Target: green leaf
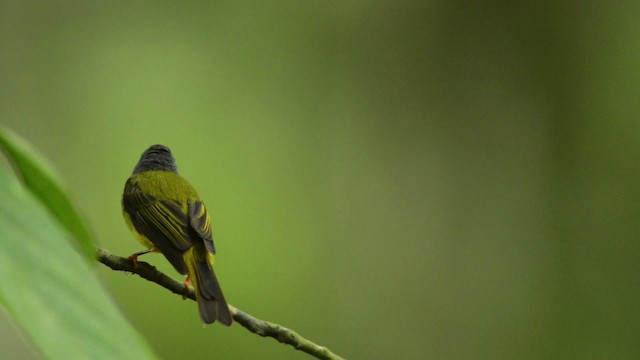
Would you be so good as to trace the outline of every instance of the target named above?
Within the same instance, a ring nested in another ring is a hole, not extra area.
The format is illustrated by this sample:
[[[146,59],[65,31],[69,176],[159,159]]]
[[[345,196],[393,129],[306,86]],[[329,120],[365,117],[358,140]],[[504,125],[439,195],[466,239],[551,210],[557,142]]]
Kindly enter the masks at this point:
[[[130,325],[113,303],[90,266],[68,241],[68,235],[41,204],[13,177],[0,166],[0,258],[0,301],[17,323],[45,357],[51,359],[156,359],[155,355],[142,338]]]
[[[92,263],[95,258],[95,245],[84,220],[75,207],[54,174],[39,155],[20,137],[6,129],[0,127],[0,148],[7,156],[11,162],[16,172],[30,191],[48,208],[50,212],[73,237],[79,247]]]

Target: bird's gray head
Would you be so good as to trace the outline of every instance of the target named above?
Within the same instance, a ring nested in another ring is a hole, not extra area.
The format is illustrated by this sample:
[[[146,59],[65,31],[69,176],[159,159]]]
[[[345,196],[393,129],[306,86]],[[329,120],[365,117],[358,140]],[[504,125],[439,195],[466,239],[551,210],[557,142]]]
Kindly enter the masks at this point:
[[[167,171],[177,173],[177,167],[173,156],[169,148],[163,145],[153,145],[146,150],[142,155],[133,172],[135,174],[146,171],[157,170]]]

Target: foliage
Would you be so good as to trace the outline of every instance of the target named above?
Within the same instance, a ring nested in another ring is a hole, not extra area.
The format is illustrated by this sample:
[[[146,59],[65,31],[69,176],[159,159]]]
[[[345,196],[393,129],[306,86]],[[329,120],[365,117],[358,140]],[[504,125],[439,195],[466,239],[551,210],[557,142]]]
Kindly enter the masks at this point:
[[[154,359],[155,355],[146,343],[122,315],[100,283],[88,261],[72,246],[72,237],[87,253],[89,245],[95,251],[81,218],[51,173],[40,166],[42,162],[16,136],[3,132],[0,137],[4,149],[27,186],[23,186],[4,169],[0,169],[0,235],[0,303],[24,332],[33,344],[46,359]]]

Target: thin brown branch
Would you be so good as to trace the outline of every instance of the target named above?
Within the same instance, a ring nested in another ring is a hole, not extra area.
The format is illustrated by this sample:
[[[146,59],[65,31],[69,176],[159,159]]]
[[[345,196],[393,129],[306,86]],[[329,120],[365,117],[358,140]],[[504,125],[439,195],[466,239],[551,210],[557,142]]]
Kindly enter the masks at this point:
[[[311,355],[319,359],[336,360],[343,358],[335,354],[325,347],[317,344],[301,336],[293,330],[254,317],[232,306],[228,305],[235,321],[251,332],[264,337],[271,337],[279,342],[293,346],[296,349]],[[159,271],[151,265],[145,262],[138,261],[136,267],[130,259],[121,257],[113,254],[103,249],[97,249],[97,257],[98,261],[114,270],[134,273],[145,279],[155,283],[174,293],[182,296],[186,294],[188,298],[195,301],[196,297],[193,288],[190,287],[186,289],[183,283],[172,278]]]

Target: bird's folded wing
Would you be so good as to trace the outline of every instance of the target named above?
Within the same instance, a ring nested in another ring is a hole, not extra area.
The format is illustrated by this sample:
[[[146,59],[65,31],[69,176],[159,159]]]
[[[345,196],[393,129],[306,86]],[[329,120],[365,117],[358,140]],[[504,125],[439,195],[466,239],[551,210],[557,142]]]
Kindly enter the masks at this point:
[[[189,217],[191,226],[198,234],[203,241],[205,246],[210,253],[215,254],[215,249],[212,236],[211,224],[210,217],[203,202],[200,201],[189,202]]]
[[[127,189],[123,196],[123,208],[128,213],[132,223],[138,233],[142,234],[161,251],[178,271],[182,273],[186,272],[182,255],[185,250],[192,246],[193,242],[190,236],[190,226],[186,207],[183,212],[180,202],[174,201],[160,201],[152,196],[141,191],[136,187]]]

